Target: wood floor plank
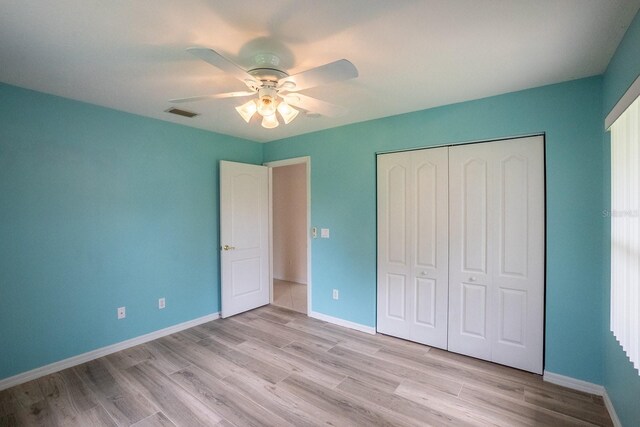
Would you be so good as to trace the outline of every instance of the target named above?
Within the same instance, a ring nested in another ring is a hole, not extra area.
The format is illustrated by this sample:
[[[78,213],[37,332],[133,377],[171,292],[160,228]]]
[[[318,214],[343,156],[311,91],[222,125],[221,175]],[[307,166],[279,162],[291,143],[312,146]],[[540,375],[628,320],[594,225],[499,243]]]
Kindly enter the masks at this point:
[[[176,424],[175,424],[161,412],[158,412],[132,425],[131,427],[176,427]]]
[[[39,386],[38,380],[33,380],[28,382],[24,383],[13,388],[11,392],[14,396],[14,400],[23,407],[25,408],[29,407],[34,404],[40,402],[44,400],[44,396]]]
[[[428,355],[431,351],[427,352],[422,360],[408,359],[401,354],[391,352],[385,349],[382,349],[373,356],[384,358],[391,361],[393,360],[406,366],[412,366],[417,369],[427,372],[431,372],[436,376],[449,379],[453,381],[484,387],[497,393],[507,396],[523,400],[524,398],[524,385],[520,382],[514,381],[510,379],[498,376],[479,370],[470,368],[463,365],[445,360],[429,358]]]
[[[343,346],[365,353],[374,353],[382,347],[382,343],[371,340],[370,337],[363,333],[355,334],[348,332],[340,331],[332,328],[328,328],[326,322],[319,323],[313,319],[297,319],[287,324],[288,327],[315,334],[321,336],[326,336],[338,341]]]
[[[15,397],[14,388],[4,390],[0,390],[0,420],[11,415],[15,412],[18,403]]]
[[[146,361],[152,364],[164,373],[172,373],[189,365],[190,363],[180,355],[155,341],[152,341],[106,356],[107,360],[119,369],[124,370],[134,365]]]
[[[355,361],[344,358],[328,352],[320,352],[310,347],[300,343],[295,342],[282,349],[285,351],[313,361],[321,365],[326,366],[333,370],[337,373],[346,376],[352,376],[370,384],[391,392],[400,384],[399,379],[383,371],[378,371],[367,366],[364,366]]]
[[[525,392],[525,402],[533,404],[540,407],[546,408],[553,411],[602,426],[613,426],[611,420],[606,411],[606,408],[596,405],[564,396],[555,396],[535,390],[527,389]]]
[[[128,426],[158,411],[156,407],[138,392],[130,388],[130,383],[110,365],[106,358],[100,358],[72,368],[75,373],[81,378],[84,383],[94,394],[105,409],[119,426]]]
[[[462,387],[462,382],[454,380],[450,378],[432,374],[429,370],[424,370],[422,366],[418,366],[418,369],[396,362],[395,359],[386,359],[383,357],[379,357],[380,352],[370,355],[362,354],[343,347],[339,344],[328,352],[337,355],[345,359],[353,360],[357,361],[360,366],[367,366],[372,372],[385,372],[396,377],[401,381],[405,379],[410,379],[427,385],[434,389],[447,393],[454,396],[457,396]]]
[[[265,313],[269,313],[292,320],[297,319],[309,319],[308,315],[289,309],[289,308],[272,305],[266,305],[253,311],[258,315]]]
[[[170,375],[172,379],[204,404],[213,409],[225,419],[233,424],[245,426],[278,426],[293,425],[258,405],[234,390],[228,387],[222,381],[194,366],[189,367]]]
[[[232,348],[227,347],[211,338],[199,341],[198,344],[225,360],[249,371],[268,382],[275,384],[288,376],[289,372],[273,364],[254,357],[250,354],[242,352]]]
[[[94,398],[93,393],[88,390],[77,376],[72,370],[65,370],[65,371],[54,373],[38,379],[39,386],[48,403],[51,413],[52,423],[59,425],[81,425],[83,421],[82,413],[98,405],[98,401]],[[65,377],[70,380],[68,385]]]
[[[312,345],[317,347],[322,350],[327,350],[334,346],[339,342],[335,339],[321,337],[307,332],[303,332],[293,328],[290,328],[285,325],[271,322],[262,318],[255,319],[244,322],[240,319],[235,320],[241,322],[259,330],[279,337],[288,342],[299,341],[303,341],[308,345]]]
[[[426,357],[440,360],[450,364],[457,364],[467,369],[472,369],[523,384],[527,388],[537,390],[544,393],[549,393],[553,394],[559,398],[563,396],[584,401],[589,403],[594,402],[604,407],[604,402],[598,396],[556,385],[542,380],[542,376],[528,372],[497,364],[463,355],[449,352],[439,349],[433,348],[426,356]]]
[[[31,403],[27,403],[23,401],[12,415],[13,422],[18,426],[44,426],[51,425],[51,423],[54,419],[47,401],[44,399]]]
[[[376,405],[370,404],[364,404],[354,400],[350,400],[341,392],[323,387],[304,378],[296,375],[292,375],[281,383],[281,386],[308,402],[326,411],[330,411],[347,421],[343,425],[352,425],[363,426],[367,425],[378,426],[399,426],[418,425],[417,423],[409,422],[397,416],[390,415],[381,411]]]
[[[210,335],[207,331],[199,328],[190,328],[180,332],[180,333],[196,342],[209,337]]]
[[[591,426],[596,425],[572,417],[557,413],[524,401],[507,397],[482,388],[478,388],[473,386],[464,385],[459,396],[462,400],[474,403],[499,410],[509,416],[517,419],[522,423],[530,425],[577,426]]]
[[[312,405],[295,395],[287,391],[280,386],[269,383],[254,376],[244,373],[231,375],[223,380],[229,387],[237,391],[257,404],[261,406],[284,419],[288,422],[299,427],[307,426],[332,425],[339,425],[340,419],[331,414]]]
[[[94,407],[85,411],[81,412],[79,417],[77,427],[85,427],[89,426],[96,427],[113,427],[118,426],[113,419],[101,404],[99,404]]]
[[[259,317],[269,321],[273,323],[281,324],[284,325],[290,322],[290,317],[288,317],[268,312],[261,312],[257,314]]]
[[[247,341],[237,346],[237,349],[248,352],[258,358],[269,361],[275,365],[286,370],[291,374],[298,374],[330,388],[335,387],[346,378],[346,374],[338,372],[330,367],[313,361],[306,357],[297,355],[263,343],[255,341]]]
[[[138,390],[150,401],[154,403],[156,407],[161,408],[163,413],[178,425],[193,426],[208,426],[217,423],[222,420],[221,416],[201,403],[180,387],[176,387],[174,382],[148,362],[143,362],[127,369],[127,373],[139,384]]]
[[[238,345],[246,341],[246,339],[237,335],[221,329],[216,327],[211,324],[214,322],[210,322],[199,326],[208,333],[210,338],[212,337],[228,346],[233,346]]]
[[[219,321],[213,323],[214,327],[228,332],[240,337],[247,339],[254,339],[278,347],[283,347],[291,342],[291,341],[259,330],[251,327],[251,326],[237,322],[231,319],[219,319]]]
[[[475,425],[460,418],[456,417],[428,406],[424,406],[402,396],[382,390],[358,380],[349,377],[336,388],[351,395],[358,400],[365,400],[377,406],[383,407],[394,413],[411,418],[417,422],[423,422],[430,425],[445,426],[466,426]]]
[[[455,417],[461,418],[474,425],[489,426],[514,427],[528,425],[504,412],[497,411],[489,407],[485,407],[467,401],[463,401],[456,396],[440,391],[432,387],[416,382],[409,380],[404,380],[394,393],[427,407],[432,408]]]
[[[162,338],[157,342],[169,349],[173,349],[192,364],[213,375],[219,378],[223,378],[233,372],[241,368],[234,364],[218,356],[205,347],[198,345],[179,335],[173,335]]]

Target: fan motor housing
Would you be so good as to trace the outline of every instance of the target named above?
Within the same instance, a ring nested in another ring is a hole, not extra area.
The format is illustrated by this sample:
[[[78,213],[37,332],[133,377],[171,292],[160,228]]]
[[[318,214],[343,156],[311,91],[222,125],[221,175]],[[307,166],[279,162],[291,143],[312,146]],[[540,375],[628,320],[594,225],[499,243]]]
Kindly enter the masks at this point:
[[[289,75],[287,73],[279,68],[280,62],[280,58],[276,55],[272,53],[261,53],[254,56],[253,61],[256,66],[247,72],[261,81],[276,82],[282,78]]]
[[[284,71],[272,68],[255,68],[248,71],[249,74],[253,76],[257,79],[261,81],[274,82],[274,83],[283,78],[289,75]]]

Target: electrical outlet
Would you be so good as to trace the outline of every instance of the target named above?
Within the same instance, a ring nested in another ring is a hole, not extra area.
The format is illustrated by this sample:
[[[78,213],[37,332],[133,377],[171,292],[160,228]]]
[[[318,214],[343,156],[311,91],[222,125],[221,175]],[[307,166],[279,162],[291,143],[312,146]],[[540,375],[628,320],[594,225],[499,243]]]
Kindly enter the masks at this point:
[[[124,307],[119,307],[117,310],[117,318],[120,319],[124,319],[126,316],[126,308]]]
[[[339,298],[339,291],[337,289],[333,289],[332,297],[334,300],[338,300]]]
[[[312,227],[311,232],[313,240],[314,238],[315,240],[318,236],[318,231],[317,227]]]
[[[159,298],[158,303],[158,308],[160,309],[164,309],[165,307],[165,298],[163,297],[164,298]]]

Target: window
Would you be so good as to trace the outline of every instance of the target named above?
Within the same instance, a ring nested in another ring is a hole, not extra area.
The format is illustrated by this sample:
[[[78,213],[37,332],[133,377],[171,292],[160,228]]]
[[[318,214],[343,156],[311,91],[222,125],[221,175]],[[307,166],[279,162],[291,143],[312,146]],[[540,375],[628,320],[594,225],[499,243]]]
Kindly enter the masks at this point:
[[[640,247],[639,209],[640,187],[640,97],[636,99],[615,121],[611,127],[611,309],[610,328],[636,369],[640,370],[640,293],[639,289]]]

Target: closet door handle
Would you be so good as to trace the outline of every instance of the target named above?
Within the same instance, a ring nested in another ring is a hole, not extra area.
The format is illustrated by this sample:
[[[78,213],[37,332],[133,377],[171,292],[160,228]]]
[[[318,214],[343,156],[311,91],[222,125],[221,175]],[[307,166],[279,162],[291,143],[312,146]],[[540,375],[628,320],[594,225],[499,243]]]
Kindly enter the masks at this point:
[[[468,281],[470,282],[474,282],[476,281],[476,277],[472,276],[471,276]]]

